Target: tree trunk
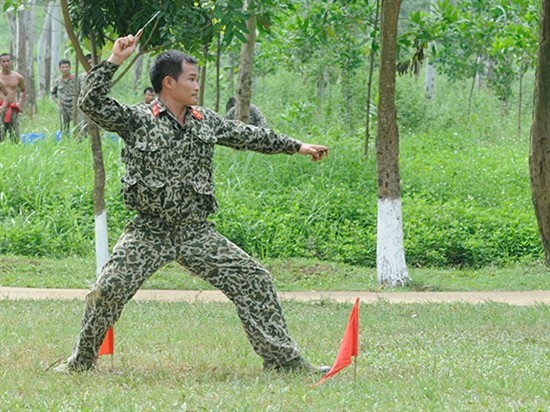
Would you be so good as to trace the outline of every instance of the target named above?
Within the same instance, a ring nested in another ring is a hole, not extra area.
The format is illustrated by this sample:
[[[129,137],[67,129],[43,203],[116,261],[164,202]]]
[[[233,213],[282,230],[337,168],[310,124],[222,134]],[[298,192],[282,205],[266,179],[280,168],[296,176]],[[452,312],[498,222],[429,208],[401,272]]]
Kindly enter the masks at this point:
[[[50,72],[54,78],[56,73],[58,73],[58,63],[60,58],[61,40],[62,36],[61,32],[65,30],[62,24],[61,9],[59,4],[52,4],[51,11],[52,15],[51,38],[51,61]]]
[[[365,138],[364,155],[366,160],[368,157],[368,150],[370,139],[370,127],[371,105],[372,86],[372,82],[374,71],[374,66],[375,54],[374,50],[376,42],[376,40],[373,35],[369,59],[369,68],[367,84],[366,116],[365,133]],[[379,14],[379,10],[380,0],[376,0],[375,17],[373,31],[377,30],[378,26]]]
[[[141,78],[143,70],[143,61],[144,59],[143,55],[142,55],[137,58],[137,59],[135,63],[133,84],[134,92],[134,93],[138,93],[138,90],[139,82]]]
[[[36,84],[35,77],[34,52],[36,19],[36,0],[32,0],[28,5],[23,12],[23,24],[26,26],[24,35],[25,53],[25,58],[26,64],[22,73],[26,80],[26,85],[27,89],[26,96],[26,110],[29,115],[34,116],[37,112]]]
[[[250,13],[250,17],[247,21],[247,28],[249,32],[246,36],[246,43],[242,44],[241,49],[236,102],[236,118],[248,124],[250,104],[252,95],[252,84],[254,57],[254,51],[256,39],[256,17],[254,13],[254,0],[245,1],[243,8]]]
[[[388,286],[402,286],[410,281],[406,266],[404,250],[399,168],[399,138],[396,118],[395,95],[396,73],[396,49],[397,27],[401,0],[382,0],[381,17],[381,40],[379,90],[377,149],[378,203],[377,238],[377,266],[378,284]]]
[[[39,44],[37,52],[39,85],[38,96],[42,97],[49,94],[51,87],[51,28],[52,22],[51,13],[52,7],[51,2],[47,2],[43,28],[39,40]]]
[[[204,105],[205,91],[205,87],[207,68],[208,56],[209,50],[209,46],[204,44],[203,48],[203,52],[204,64],[200,69],[200,73],[199,96],[199,105],[202,106]]]
[[[221,92],[220,81],[221,59],[221,50],[222,44],[221,39],[221,35],[219,32],[216,37],[216,69],[215,67],[216,75],[215,98],[215,111],[219,113],[220,105],[220,96]]]
[[[15,70],[24,77],[27,88],[26,92],[25,107],[26,112],[32,116],[36,113],[36,89],[34,83],[34,66],[33,61],[34,39],[34,23],[35,8],[32,3],[27,7],[19,9],[14,13],[15,29],[15,43],[16,57],[15,55],[16,66]]]
[[[105,171],[102,150],[102,143],[98,127],[92,122],[88,122],[88,130],[89,130],[94,172],[94,182],[93,195],[95,226],[96,274],[99,274],[102,268],[108,260],[109,254],[107,217],[105,203]],[[61,0],[61,6],[63,10],[63,19],[67,32],[69,38],[80,59],[83,64],[87,64],[73,29],[69,16],[68,5],[66,0]],[[95,39],[91,36],[90,41],[91,47],[95,46]],[[95,60],[97,55],[95,48],[91,48]],[[86,70],[89,67],[84,66]]]
[[[105,171],[102,150],[101,138],[98,127],[92,122],[89,122],[90,139],[92,152],[94,173],[93,204],[94,202],[95,234],[96,268],[96,274],[98,274],[109,258],[107,216],[104,197],[105,189]]]
[[[435,64],[433,63],[428,59],[426,68],[425,81],[425,92],[426,96],[428,99],[432,99],[434,94],[435,84]]]
[[[546,264],[550,267],[550,158],[548,154],[550,150],[550,0],[542,0],[540,23],[540,30],[538,58],[536,74],[533,121],[531,129],[530,170],[532,197],[540,234],[544,250]]]
[[[524,74],[523,65],[521,65],[519,70],[518,101],[518,123],[517,127],[518,139],[521,135],[522,129],[522,115],[523,93],[523,80]]]

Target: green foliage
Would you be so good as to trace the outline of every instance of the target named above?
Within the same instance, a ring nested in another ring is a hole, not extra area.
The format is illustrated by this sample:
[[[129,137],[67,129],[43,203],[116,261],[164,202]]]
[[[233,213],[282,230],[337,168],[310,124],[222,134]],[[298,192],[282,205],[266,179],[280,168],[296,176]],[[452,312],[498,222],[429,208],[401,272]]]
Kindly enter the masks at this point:
[[[534,67],[538,37],[538,9],[541,3],[533,0],[509,1],[493,0],[489,1],[469,0],[462,0],[454,4],[448,0],[438,1],[433,11],[417,11],[409,14],[408,31],[403,37],[402,43],[414,44],[424,48],[431,44],[430,52],[439,70],[448,75],[451,79],[460,80],[473,78],[477,75],[485,76],[500,101],[507,102],[512,95],[511,85],[514,79],[524,74],[527,69]]]
[[[410,267],[423,267],[504,265],[514,262],[535,261],[541,257],[541,248],[530,198],[527,158],[528,142],[525,137],[509,137],[515,119],[501,117],[495,98],[486,93],[476,95],[472,115],[460,109],[466,106],[461,87],[440,81],[433,101],[424,100],[421,84],[409,77],[398,78],[398,108],[401,136],[400,161],[406,255]],[[259,258],[307,258],[369,266],[375,266],[377,197],[375,163],[362,158],[362,132],[344,134],[346,119],[336,111],[328,118],[325,110],[332,106],[330,99],[319,113],[308,101],[308,89],[303,85],[290,90],[279,83],[278,74],[265,81],[257,94],[259,103],[272,126],[301,140],[328,144],[332,150],[328,160],[314,165],[302,156],[268,156],[219,148],[216,154],[217,195],[221,208],[214,218],[219,230],[246,250]],[[33,145],[3,144],[0,180],[0,253],[41,256],[90,256],[93,252],[92,169],[88,144],[69,141],[58,143],[51,140]],[[106,196],[111,246],[132,214],[122,205],[119,180],[123,169],[119,155],[121,145],[105,136],[104,152],[107,174]],[[281,115],[278,104],[287,93],[296,93],[296,103],[286,105]],[[36,127],[36,122],[24,123],[23,128]],[[121,84],[114,93],[129,91]]]

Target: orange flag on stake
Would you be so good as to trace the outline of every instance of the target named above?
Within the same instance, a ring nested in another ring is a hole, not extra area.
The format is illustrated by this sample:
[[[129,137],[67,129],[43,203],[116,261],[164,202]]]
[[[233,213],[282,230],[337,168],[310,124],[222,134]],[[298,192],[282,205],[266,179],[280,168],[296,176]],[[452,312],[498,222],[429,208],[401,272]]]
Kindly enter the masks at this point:
[[[346,367],[350,365],[352,361],[352,357],[357,357],[359,353],[359,316],[358,312],[359,306],[359,298],[357,298],[353,308],[352,309],[346,329],[335,361],[330,370],[316,385],[320,385],[328,379]]]
[[[104,339],[102,344],[99,350],[99,356],[106,355],[113,355],[114,353],[114,330],[112,326],[107,332]]]

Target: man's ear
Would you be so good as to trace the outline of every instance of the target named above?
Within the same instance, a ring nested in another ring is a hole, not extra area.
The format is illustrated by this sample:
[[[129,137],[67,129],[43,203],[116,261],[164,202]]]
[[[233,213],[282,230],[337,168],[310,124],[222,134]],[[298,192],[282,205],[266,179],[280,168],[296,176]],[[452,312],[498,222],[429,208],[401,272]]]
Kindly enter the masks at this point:
[[[171,89],[173,86],[174,80],[172,77],[168,76],[167,76],[162,80],[163,89]]]

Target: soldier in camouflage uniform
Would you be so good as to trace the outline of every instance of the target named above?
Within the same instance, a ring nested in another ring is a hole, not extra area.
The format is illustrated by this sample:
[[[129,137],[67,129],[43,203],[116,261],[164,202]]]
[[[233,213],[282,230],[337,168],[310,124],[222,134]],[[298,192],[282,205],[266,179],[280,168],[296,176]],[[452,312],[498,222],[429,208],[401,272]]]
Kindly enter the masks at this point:
[[[61,74],[59,78],[55,80],[51,93],[51,95],[58,107],[60,122],[60,129],[63,134],[69,134],[71,121],[73,117],[75,89],[75,76],[70,73],[71,68],[71,64],[69,60],[64,59],[59,61],[59,67]]]
[[[151,70],[151,80],[158,97],[151,105],[124,105],[108,96],[112,78],[117,69],[134,52],[140,33],[117,39],[110,59],[91,69],[79,98],[79,106],[94,122],[109,131],[118,133],[125,143],[122,155],[126,168],[123,184],[124,202],[129,209],[137,211],[137,215],[127,226],[115,246],[112,254],[86,298],[85,310],[79,334],[72,355],[55,370],[59,372],[76,372],[94,368],[102,341],[107,331],[118,319],[124,306],[152,274],[167,263],[175,260],[222,291],[234,303],[247,336],[254,350],[263,358],[265,370],[328,371],[312,367],[300,354],[294,340],[290,337],[271,277],[267,270],[218,232],[207,217],[216,210],[213,181],[213,152],[215,144],[267,153],[298,153],[311,156],[313,160],[319,160],[329,153],[325,146],[305,144],[271,131],[228,120],[205,108],[195,107],[199,90],[197,65],[193,58],[177,51],[166,52],[159,56]]]
[[[248,124],[249,124],[264,128],[267,127],[267,122],[262,112],[254,105],[250,104],[249,111],[249,115]],[[236,101],[235,97],[230,97],[226,105],[226,119],[236,120],[236,107],[235,105]]]

